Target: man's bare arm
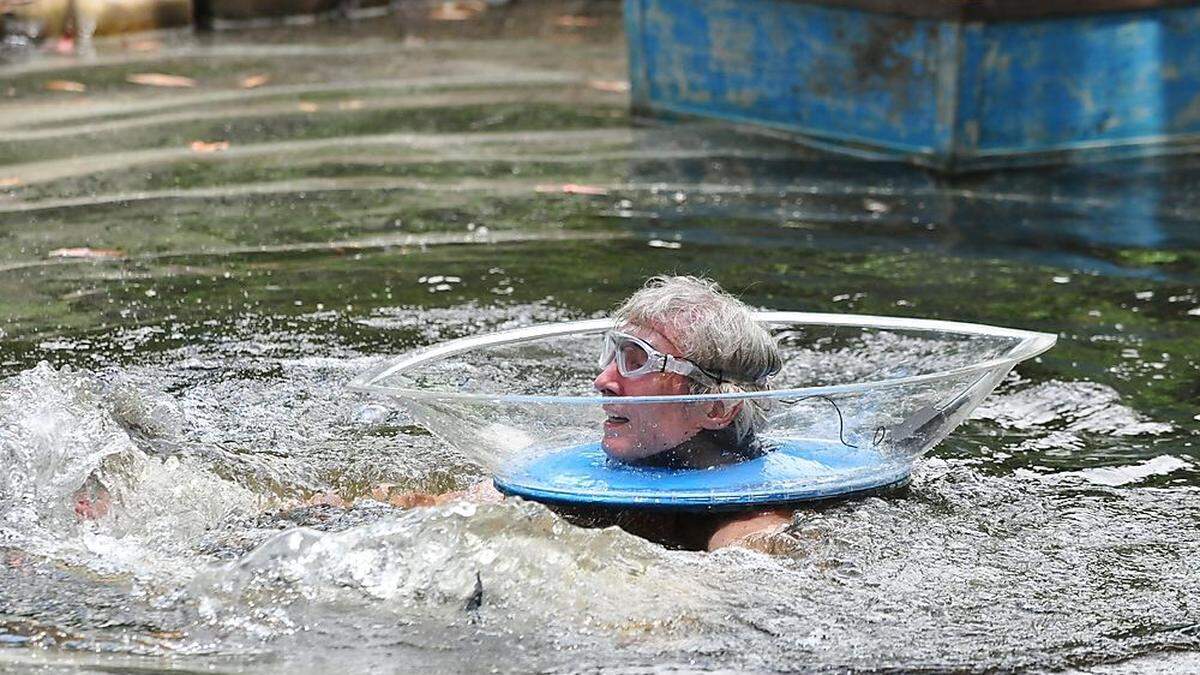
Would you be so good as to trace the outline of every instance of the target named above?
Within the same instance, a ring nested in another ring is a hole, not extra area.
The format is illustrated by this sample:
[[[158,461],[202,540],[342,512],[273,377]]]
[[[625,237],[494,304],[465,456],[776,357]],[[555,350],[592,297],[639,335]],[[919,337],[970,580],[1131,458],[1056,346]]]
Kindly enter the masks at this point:
[[[475,503],[498,503],[504,499],[504,495],[497,490],[490,479],[484,479],[463,490],[459,490],[441,494],[435,494],[413,491],[394,493],[391,485],[386,484],[378,486],[372,490],[371,494],[374,499],[381,502],[388,503],[401,508],[407,508],[438,505],[457,500],[463,500]]]
[[[709,538],[707,545],[709,552],[727,546],[740,546],[770,553],[769,539],[772,535],[782,532],[785,527],[793,522],[793,510],[777,509],[751,513],[733,517],[721,524]]]

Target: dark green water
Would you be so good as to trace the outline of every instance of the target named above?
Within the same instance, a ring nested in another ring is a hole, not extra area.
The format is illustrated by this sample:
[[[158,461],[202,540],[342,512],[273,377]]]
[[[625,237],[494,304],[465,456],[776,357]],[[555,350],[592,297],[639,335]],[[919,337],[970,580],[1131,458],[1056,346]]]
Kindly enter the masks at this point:
[[[611,82],[625,79],[617,6],[519,2],[462,24],[405,19],[167,38],[152,52],[102,42],[88,59],[33,55],[0,68],[0,461],[0,669],[133,667],[273,672],[340,667],[549,670],[720,669],[1195,670],[1200,628],[1200,162],[1187,158],[942,179],[908,168],[835,160],[778,142],[699,125],[635,126]],[[505,326],[591,316],[611,308],[650,275],[667,272],[706,274],[760,307],[978,321],[1059,334],[1057,348],[1020,368],[970,420],[930,454],[907,493],[801,513],[793,529],[807,545],[789,556],[669,552],[620,532],[576,530],[536,505],[408,511],[371,507],[279,511],[286,502],[328,488],[353,497],[384,480],[429,490],[469,484],[481,471],[395,411],[342,390],[347,381],[380,358],[443,339]],[[71,495],[97,469],[119,498],[112,518],[80,525],[71,514]],[[126,76],[147,71],[194,77],[196,87],[167,90],[127,83]],[[488,570],[487,598],[477,617],[461,611],[478,569]],[[558,17],[580,11],[599,20],[589,28],[560,27]],[[48,79],[84,82],[84,94],[45,90]],[[226,150],[196,152],[191,142],[229,142]],[[243,90],[240,79],[262,74],[267,84]]]

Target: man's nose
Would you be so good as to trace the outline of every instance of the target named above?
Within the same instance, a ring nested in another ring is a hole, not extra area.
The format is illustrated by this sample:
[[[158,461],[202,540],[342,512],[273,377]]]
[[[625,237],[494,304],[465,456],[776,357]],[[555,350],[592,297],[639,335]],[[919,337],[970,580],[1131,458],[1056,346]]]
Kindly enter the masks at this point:
[[[595,379],[593,383],[593,387],[597,392],[608,393],[614,395],[621,395],[621,377],[615,360],[606,366]]]

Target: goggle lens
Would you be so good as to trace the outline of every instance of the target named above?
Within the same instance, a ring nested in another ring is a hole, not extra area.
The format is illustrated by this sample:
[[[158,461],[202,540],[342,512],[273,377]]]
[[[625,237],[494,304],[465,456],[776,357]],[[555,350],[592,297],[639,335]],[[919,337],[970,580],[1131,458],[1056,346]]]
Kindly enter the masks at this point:
[[[635,342],[614,334],[605,334],[604,343],[598,365],[602,369],[606,367],[616,359],[619,371],[624,377],[637,376],[639,370],[645,367],[649,360],[649,355],[642,346]]]
[[[636,371],[645,366],[649,358],[649,356],[643,348],[635,343],[627,342],[620,347],[620,352],[619,366],[623,373],[627,374]]]

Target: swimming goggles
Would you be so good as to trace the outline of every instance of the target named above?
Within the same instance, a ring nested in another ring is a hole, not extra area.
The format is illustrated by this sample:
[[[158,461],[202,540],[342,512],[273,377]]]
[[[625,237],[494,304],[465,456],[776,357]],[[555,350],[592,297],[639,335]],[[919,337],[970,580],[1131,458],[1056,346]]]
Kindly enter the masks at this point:
[[[635,336],[617,331],[609,331],[603,334],[604,343],[598,364],[602,370],[615,360],[619,371],[624,377],[634,378],[653,373],[676,373],[710,386],[718,386],[722,381],[719,377],[711,374],[690,361],[659,352],[645,341]]]

